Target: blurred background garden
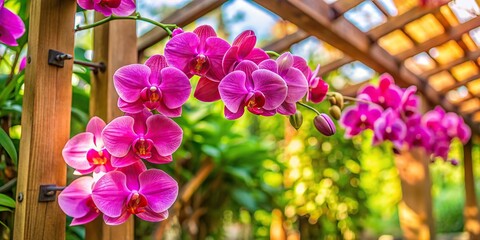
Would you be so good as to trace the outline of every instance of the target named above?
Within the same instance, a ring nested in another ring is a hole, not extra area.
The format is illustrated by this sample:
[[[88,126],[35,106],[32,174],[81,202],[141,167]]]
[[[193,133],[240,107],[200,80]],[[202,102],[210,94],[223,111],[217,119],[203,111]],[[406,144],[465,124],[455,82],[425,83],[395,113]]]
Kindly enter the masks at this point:
[[[248,114],[236,121],[226,120],[223,115],[223,104],[193,101],[193,95],[184,107],[182,117],[174,119],[184,130],[182,147],[173,155],[174,163],[167,165],[148,165],[169,172],[183,190],[171,211],[170,218],[160,223],[151,223],[135,219],[135,239],[245,239],[317,239],[396,239],[402,235],[399,221],[398,204],[402,197],[400,182],[391,145],[372,146],[373,132],[367,132],[352,139],[344,139],[344,129],[337,124],[337,133],[330,137],[322,136],[313,125],[313,113],[303,111],[305,121],[298,131],[291,127],[287,117],[279,115],[267,118]],[[257,46],[263,47],[298,31],[297,27],[250,1],[232,0],[199,18],[183,29],[189,31],[202,24],[214,26],[220,36],[230,41],[244,30],[251,29],[257,33]],[[463,145],[455,140],[448,157],[459,160],[458,166],[439,160],[429,164],[432,183],[433,210],[435,221],[435,231],[446,240],[464,236],[464,212],[465,198],[463,160]],[[0,46],[0,116],[8,130],[8,134],[17,149],[21,135],[21,118],[24,74],[13,68],[26,53],[26,37],[20,39],[18,47]],[[72,86],[71,136],[84,131],[89,119],[91,69],[75,65]],[[379,74],[361,62],[352,60],[337,68],[327,72],[323,77],[335,92],[368,81],[376,84]],[[314,37],[306,37],[291,46],[290,51],[307,59],[311,67],[322,66],[347,58],[341,51]],[[139,0],[137,9],[144,16],[160,21],[191,2],[184,0]],[[359,28],[369,30],[386,21],[374,11],[372,1],[366,1],[345,16]],[[9,185],[17,176],[17,162],[3,153],[0,164],[0,193],[14,197],[15,187]],[[75,59],[91,62],[93,53],[92,30],[77,32],[75,44]],[[418,1],[379,0],[380,4],[393,14],[417,7]],[[13,221],[12,207],[0,207],[3,239],[9,239]],[[142,51],[139,61],[143,62],[150,56],[162,52],[168,38]],[[473,164],[476,183],[480,180],[480,145],[473,144]],[[25,18],[27,12],[26,3],[22,1],[7,1],[5,5]],[[83,226],[67,227],[67,239],[85,239],[85,230]],[[93,13],[77,9],[76,24],[93,23]],[[137,22],[137,34],[140,38],[154,27],[146,23]],[[467,33],[474,44],[480,44],[480,29]],[[7,89],[6,79],[17,72],[16,84]],[[328,112],[329,104],[327,100],[315,107],[322,112]],[[454,98],[460,98],[467,89],[459,89],[450,94]],[[466,7],[479,11],[475,1],[465,1]],[[457,17],[466,15],[462,8],[452,8]],[[69,169],[69,182],[74,179],[73,171]],[[424,58],[419,56],[411,61],[423,62]],[[191,84],[198,82],[194,77]],[[480,191],[477,183],[477,196]]]

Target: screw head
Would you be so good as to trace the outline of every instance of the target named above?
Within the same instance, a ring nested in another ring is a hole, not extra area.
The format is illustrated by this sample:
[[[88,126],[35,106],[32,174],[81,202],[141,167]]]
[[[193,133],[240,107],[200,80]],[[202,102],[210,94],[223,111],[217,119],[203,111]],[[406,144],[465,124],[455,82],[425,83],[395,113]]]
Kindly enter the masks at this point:
[[[24,197],[23,198],[23,193],[21,192],[19,193],[17,198],[18,202],[22,202]]]

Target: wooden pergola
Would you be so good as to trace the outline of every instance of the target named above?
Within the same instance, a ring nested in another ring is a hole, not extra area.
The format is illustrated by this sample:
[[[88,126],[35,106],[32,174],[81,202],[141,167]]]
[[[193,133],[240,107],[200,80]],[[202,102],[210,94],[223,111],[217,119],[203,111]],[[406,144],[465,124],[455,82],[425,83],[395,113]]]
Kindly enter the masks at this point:
[[[392,15],[381,0],[339,0],[335,1],[313,0],[254,0],[255,3],[297,26],[299,30],[264,46],[265,49],[280,52],[288,50],[292,45],[312,36],[342,51],[345,56],[322,66],[319,75],[325,76],[332,71],[352,62],[359,61],[379,73],[389,72],[400,86],[415,85],[430,105],[440,105],[447,111],[455,112],[462,116],[477,138],[480,134],[480,49],[469,33],[480,26],[480,18],[459,19],[448,5],[430,9],[419,7],[416,0],[402,1],[402,8]],[[75,0],[40,0],[31,2],[30,39],[25,91],[22,141],[21,148],[18,192],[23,197],[18,196],[15,231],[15,239],[34,239],[41,235],[43,239],[64,239],[58,231],[64,227],[63,216],[55,203],[37,203],[38,183],[65,185],[65,167],[60,154],[64,143],[68,137],[70,86],[67,80],[71,73],[71,63],[66,62],[65,68],[57,68],[47,65],[45,58],[46,50],[53,49],[72,54],[74,34],[73,18],[76,4]],[[107,64],[106,72],[95,75],[92,84],[91,114],[100,116],[109,121],[120,113],[115,111],[116,97],[112,84],[112,74],[122,65],[138,61],[150,47],[169,36],[161,29],[155,28],[137,39],[133,22],[114,21],[95,30],[94,61],[101,61]],[[466,231],[475,239],[480,238],[480,225],[479,212],[475,195],[472,159],[472,140],[464,148],[465,187],[466,191],[465,218]],[[163,23],[175,23],[182,28],[223,5],[227,0],[195,0],[163,19]],[[98,221],[87,226],[87,239],[133,239],[133,221],[114,228],[108,227]],[[362,5],[371,4],[386,20],[366,31],[362,31],[346,17],[349,12],[362,12]],[[411,198],[402,186],[405,204],[417,201],[432,201],[428,194]],[[425,163],[426,176],[418,186],[410,186],[412,194],[421,189],[429,190],[428,167]],[[347,95],[354,95],[363,84],[354,84],[338,90]],[[37,111],[37,104],[47,104],[52,110],[49,114]],[[417,212],[426,211],[427,219],[431,212],[431,202]],[[51,132],[55,132],[55,144],[47,146]],[[429,59],[428,64],[422,64],[415,60],[420,56]],[[51,170],[52,174],[38,174],[38,169]],[[436,27],[437,31],[425,28],[425,22]],[[137,52],[129,46],[137,44]],[[55,229],[48,222],[54,219]],[[58,119],[62,119],[60,126],[54,121]],[[459,90],[467,93],[459,96]],[[41,211],[46,214],[32,214]]]

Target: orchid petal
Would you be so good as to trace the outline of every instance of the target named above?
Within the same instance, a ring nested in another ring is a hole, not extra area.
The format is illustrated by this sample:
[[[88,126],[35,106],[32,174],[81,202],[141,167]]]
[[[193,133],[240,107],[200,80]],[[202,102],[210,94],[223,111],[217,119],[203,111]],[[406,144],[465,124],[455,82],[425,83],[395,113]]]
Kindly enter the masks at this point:
[[[182,106],[186,102],[190,95],[191,89],[190,81],[184,73],[175,68],[171,67],[166,68],[162,69],[161,74],[163,80],[160,86],[159,86],[162,92],[163,96],[163,101],[168,108],[177,108]]]
[[[149,81],[151,85],[155,85],[159,86],[162,81],[161,70],[169,66],[165,57],[157,54],[152,56],[146,60],[145,65],[149,67],[151,71],[150,78],[149,76]]]
[[[258,64],[265,60],[269,59],[269,57],[267,53],[263,50],[259,48],[253,48],[249,54],[243,59],[245,60],[249,60],[255,63],[256,64]]]
[[[93,117],[92,117],[88,123],[86,128],[86,132],[90,132],[93,133],[94,137],[95,145],[100,148],[102,148],[104,144],[102,139],[101,134],[106,125],[106,123],[100,118],[95,116]]]
[[[135,12],[136,7],[135,4],[134,0],[121,0],[121,4],[116,8],[112,8],[113,15],[114,14],[120,16],[128,16]]]
[[[61,209],[68,215],[75,218],[79,218],[84,216],[88,214],[91,210],[91,206],[88,205],[88,202],[91,197],[93,181],[93,177],[85,176],[75,180],[69,185],[59,194],[58,198],[58,202]]]
[[[282,75],[282,76],[286,83],[288,88],[287,91],[287,96],[285,100],[285,101],[290,103],[294,103],[300,100],[307,94],[308,88],[308,84],[307,80],[303,75],[300,70],[299,70],[295,68],[292,68],[282,71],[286,74]]]
[[[120,68],[116,71],[113,77],[114,81],[114,85],[120,98],[127,102],[135,102],[140,98],[140,94],[142,90],[146,87],[150,87],[150,83],[148,81],[151,71],[149,67],[141,64],[132,64]]]
[[[256,43],[256,37],[255,35],[252,35],[245,37],[240,44],[239,47],[238,55],[237,55],[239,59],[245,59],[253,49]]]
[[[155,212],[162,212],[167,210],[172,206],[176,199],[178,194],[178,184],[174,179],[164,172],[160,170],[156,169],[151,169],[144,172],[139,175],[140,188],[138,192],[145,196],[148,201],[148,206]]]
[[[120,168],[129,166],[138,162],[141,162],[140,158],[132,151],[128,151],[128,152],[125,156],[119,157],[111,156],[111,165],[114,167]]]
[[[94,134],[89,132],[85,132],[77,135],[70,139],[66,144],[62,152],[63,157],[66,163],[70,166],[76,169],[85,170],[90,168],[91,166],[87,159],[87,152],[91,149],[97,149],[94,143]]]
[[[261,69],[264,69],[269,70],[276,73],[278,72],[278,66],[276,61],[272,59],[268,59],[263,61],[257,66]]]
[[[133,129],[134,121],[132,117],[127,116],[123,116],[115,119],[106,126],[102,133],[102,137],[105,143],[105,147],[112,156],[118,157],[122,157],[126,155],[129,151],[132,143],[137,137]]]
[[[229,43],[222,39],[217,37],[211,37],[206,40],[206,44],[205,55],[207,56],[210,63],[210,68],[206,75],[210,80],[216,81],[220,81],[225,75],[222,66],[222,62],[223,58],[227,51],[231,47]]]
[[[74,218],[71,223],[70,226],[74,226],[83,225],[88,223],[94,220],[101,214],[100,211],[91,209],[86,215],[78,218]]]
[[[201,25],[194,30],[193,33],[197,34],[197,35],[199,39],[199,46],[198,48],[199,52],[203,52],[205,49],[205,45],[208,39],[208,38],[217,36],[215,31],[211,26],[207,25]]]
[[[133,129],[136,134],[136,135],[145,134],[147,130],[146,121],[149,117],[153,115],[151,112],[146,109],[141,110],[143,111],[133,114],[131,114],[127,113],[126,116],[129,116],[133,118],[134,120],[134,122]]]
[[[118,172],[119,171],[125,174],[126,178],[126,184],[127,188],[131,191],[137,191],[140,189],[140,185],[138,177],[141,173],[145,172],[147,169],[145,165],[142,161],[137,161],[137,162],[127,167],[118,168]]]
[[[287,87],[285,81],[277,74],[267,70],[260,69],[252,73],[252,77],[255,85],[255,90],[262,92],[265,96],[265,105],[262,107],[266,110],[272,110],[277,108],[285,99],[287,95]]]
[[[294,61],[292,53],[286,52],[284,53],[278,57],[276,61],[278,65],[278,74],[282,76],[287,73],[287,72],[293,65]],[[301,73],[300,69],[299,72]]]
[[[245,88],[246,74],[241,71],[235,71],[230,73],[220,82],[219,87],[219,91],[221,98],[228,109],[232,112],[237,112],[240,106],[243,102],[248,93],[247,89]]]
[[[194,97],[201,101],[206,102],[213,102],[218,100],[221,98],[218,90],[219,82],[215,82],[203,77],[201,77],[198,82],[195,90]]]
[[[155,115],[147,119],[147,126],[148,130],[146,134],[145,133],[145,138],[152,140],[156,149],[161,156],[168,156],[172,154],[178,149],[181,144],[183,133],[182,129],[172,120],[165,116]]]
[[[122,224],[126,222],[131,215],[132,214],[125,209],[124,209],[120,216],[116,217],[110,217],[106,215],[104,215],[103,220],[104,218],[104,222],[108,225],[114,226]]]
[[[92,197],[94,202],[98,209],[106,215],[112,217],[117,217],[121,216],[124,208],[125,203],[130,193],[130,192],[126,185],[126,175],[123,173],[118,171],[114,171],[106,174],[102,177],[94,184],[92,192]]]
[[[144,209],[147,211],[140,213],[136,214],[136,216],[143,220],[151,222],[159,222],[164,220],[168,218],[169,214],[168,211],[164,211],[159,213],[154,212],[151,208],[147,207]]]
[[[244,115],[245,107],[243,103],[242,104],[239,108],[237,112],[232,112],[226,107],[224,107],[224,114],[226,118],[226,119],[230,120],[234,120],[239,118]]]
[[[118,102],[117,105],[122,112],[134,114],[142,111],[147,108],[143,105],[143,101],[140,98],[136,101],[131,103],[127,102],[120,98],[118,98]]]
[[[190,32],[186,32],[177,35],[168,41],[165,47],[165,56],[169,65],[175,67],[186,73],[190,72],[188,68],[190,62],[198,53],[197,49],[200,43],[200,38],[195,34]]]
[[[180,117],[182,113],[182,107],[174,108],[169,108],[162,102],[160,102],[160,104],[158,108],[157,109],[160,113],[168,117],[172,118],[176,117]]]

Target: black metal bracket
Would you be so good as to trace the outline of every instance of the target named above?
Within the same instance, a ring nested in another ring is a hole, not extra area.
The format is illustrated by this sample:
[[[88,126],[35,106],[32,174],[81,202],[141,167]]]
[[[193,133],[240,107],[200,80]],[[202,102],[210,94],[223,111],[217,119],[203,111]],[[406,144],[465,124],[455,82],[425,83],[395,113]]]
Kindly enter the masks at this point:
[[[55,201],[57,191],[61,191],[66,188],[63,186],[59,186],[52,184],[48,184],[46,185],[40,185],[40,188],[38,201],[41,202],[50,202]]]
[[[73,56],[69,54],[64,53],[54,50],[50,49],[49,51],[48,58],[48,64],[62,68],[64,67],[64,61],[73,59]],[[94,73],[97,73],[98,71],[105,72],[106,68],[106,65],[102,62],[97,63],[95,62],[89,62],[77,60],[74,60],[74,64],[75,64],[91,68]]]
[[[72,55],[63,53],[55,50],[50,49],[48,55],[48,64],[62,68],[64,67],[64,61],[67,60],[73,59]]]

